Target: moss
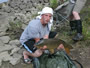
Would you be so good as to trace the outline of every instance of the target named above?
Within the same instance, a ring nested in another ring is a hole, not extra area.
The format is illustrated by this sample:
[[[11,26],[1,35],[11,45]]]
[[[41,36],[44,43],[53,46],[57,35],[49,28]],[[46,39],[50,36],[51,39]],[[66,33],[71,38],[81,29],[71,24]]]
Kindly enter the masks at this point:
[[[56,0],[50,0],[50,7],[54,9],[58,6],[58,1]]]

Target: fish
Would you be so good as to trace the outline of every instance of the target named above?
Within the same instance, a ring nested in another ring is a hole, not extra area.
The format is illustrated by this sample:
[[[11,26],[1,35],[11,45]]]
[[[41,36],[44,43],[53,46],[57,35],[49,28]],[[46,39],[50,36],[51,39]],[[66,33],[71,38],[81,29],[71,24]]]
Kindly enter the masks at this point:
[[[35,46],[38,48],[43,47],[45,44],[47,47],[47,48],[51,53],[52,54],[53,54],[55,49],[61,44],[63,44],[66,52],[67,53],[69,54],[70,53],[70,49],[73,49],[72,45],[71,45],[60,39],[54,38],[50,39],[43,39],[36,43]]]

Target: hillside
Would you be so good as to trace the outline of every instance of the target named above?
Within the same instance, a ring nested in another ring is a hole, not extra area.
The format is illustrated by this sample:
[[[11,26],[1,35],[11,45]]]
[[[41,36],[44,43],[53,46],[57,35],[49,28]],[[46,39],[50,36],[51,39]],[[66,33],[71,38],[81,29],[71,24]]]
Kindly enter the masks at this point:
[[[20,43],[19,40],[21,34],[23,30],[26,26],[28,23],[29,18],[31,20],[32,17],[36,16],[36,14],[34,14],[34,16],[32,13],[37,11],[39,11],[35,9],[37,5],[36,3],[31,7],[28,8],[28,10],[23,6],[23,3],[21,3],[22,6],[18,8],[18,7],[17,5],[15,9],[14,5],[16,5],[20,3],[16,1],[18,3],[14,4],[13,3],[14,2],[10,2],[13,4],[8,4],[10,5],[12,9],[10,9],[6,6],[4,5],[7,3],[3,4],[4,6],[2,11],[1,6],[0,9],[0,68],[7,68],[5,67],[10,68],[32,68],[32,64],[29,65],[24,63],[22,57],[23,59],[22,53],[24,49],[22,48]],[[90,60],[89,62],[90,58],[90,0],[88,0],[86,4],[80,14],[81,18],[83,22],[83,31],[84,39],[80,41],[76,42],[73,41],[72,38],[74,35],[70,36],[68,34],[70,27],[69,28],[69,23],[63,23],[63,26],[59,28],[53,29],[59,33],[58,38],[62,39],[63,40],[67,43],[72,45],[75,48],[71,50],[70,56],[74,59],[78,60],[83,66],[85,68],[90,68]],[[23,8],[28,11],[27,12],[27,13],[21,10],[21,8]],[[49,0],[44,0],[47,6],[48,1]],[[14,12],[15,12],[17,16],[15,17],[13,17]],[[20,19],[23,21],[18,21],[15,19]],[[41,9],[41,5],[39,5],[39,10]],[[40,0],[39,0],[42,4],[44,2]],[[32,16],[28,16],[32,14],[33,16]],[[31,8],[31,10],[29,10],[29,8]],[[12,23],[12,19],[14,19],[13,21]],[[7,21],[10,20],[10,22]],[[26,7],[26,2],[25,5]],[[17,9],[18,11],[15,10]],[[27,15],[22,15],[25,14]],[[33,1],[35,0],[31,0]],[[44,4],[43,6],[45,6]],[[31,11],[32,10],[34,11]],[[4,12],[5,11],[7,12]],[[19,13],[20,12],[22,13]],[[22,20],[23,19],[25,20]]]

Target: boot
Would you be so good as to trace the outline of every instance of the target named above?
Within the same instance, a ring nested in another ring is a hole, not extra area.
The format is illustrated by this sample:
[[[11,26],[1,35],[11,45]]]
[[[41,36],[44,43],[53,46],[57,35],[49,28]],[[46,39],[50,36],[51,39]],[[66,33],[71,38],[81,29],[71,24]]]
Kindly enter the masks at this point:
[[[70,21],[70,30],[69,35],[72,35],[73,33],[76,29],[76,24],[75,19],[74,21]]]
[[[75,37],[74,36],[73,40],[76,41],[83,39],[82,30],[82,24],[81,20],[76,20],[76,27],[77,33]]]

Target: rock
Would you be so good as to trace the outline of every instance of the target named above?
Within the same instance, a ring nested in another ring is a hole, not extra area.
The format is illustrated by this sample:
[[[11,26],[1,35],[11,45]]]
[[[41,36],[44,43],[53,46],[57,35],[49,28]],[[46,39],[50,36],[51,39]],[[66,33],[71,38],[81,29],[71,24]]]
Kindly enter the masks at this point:
[[[3,46],[4,44],[1,39],[0,41],[0,46]]]
[[[0,67],[2,64],[2,60],[0,58]]]
[[[22,56],[22,55],[16,53],[14,54],[12,59],[10,59],[10,63],[13,65],[15,65],[19,63]]]
[[[12,40],[8,43],[11,45],[15,45],[16,46],[20,45],[20,43],[18,39],[14,39],[16,40]]]
[[[10,39],[10,37],[8,36],[2,36],[1,38],[0,36],[0,41],[1,39],[3,43],[8,43]]]
[[[10,55],[12,55],[21,49],[18,47],[17,47],[15,48],[11,51]]]
[[[7,15],[8,17],[8,14],[3,12],[5,15],[0,16],[0,32],[5,32],[8,28],[9,24],[8,19]]]
[[[1,53],[0,54],[0,66],[2,63],[2,61],[8,61],[12,58],[8,53],[8,51],[6,51]]]
[[[5,35],[7,33],[5,32],[0,32],[0,37]]]
[[[6,45],[4,46],[0,46],[0,52],[7,51],[13,49],[14,47],[10,45]]]

